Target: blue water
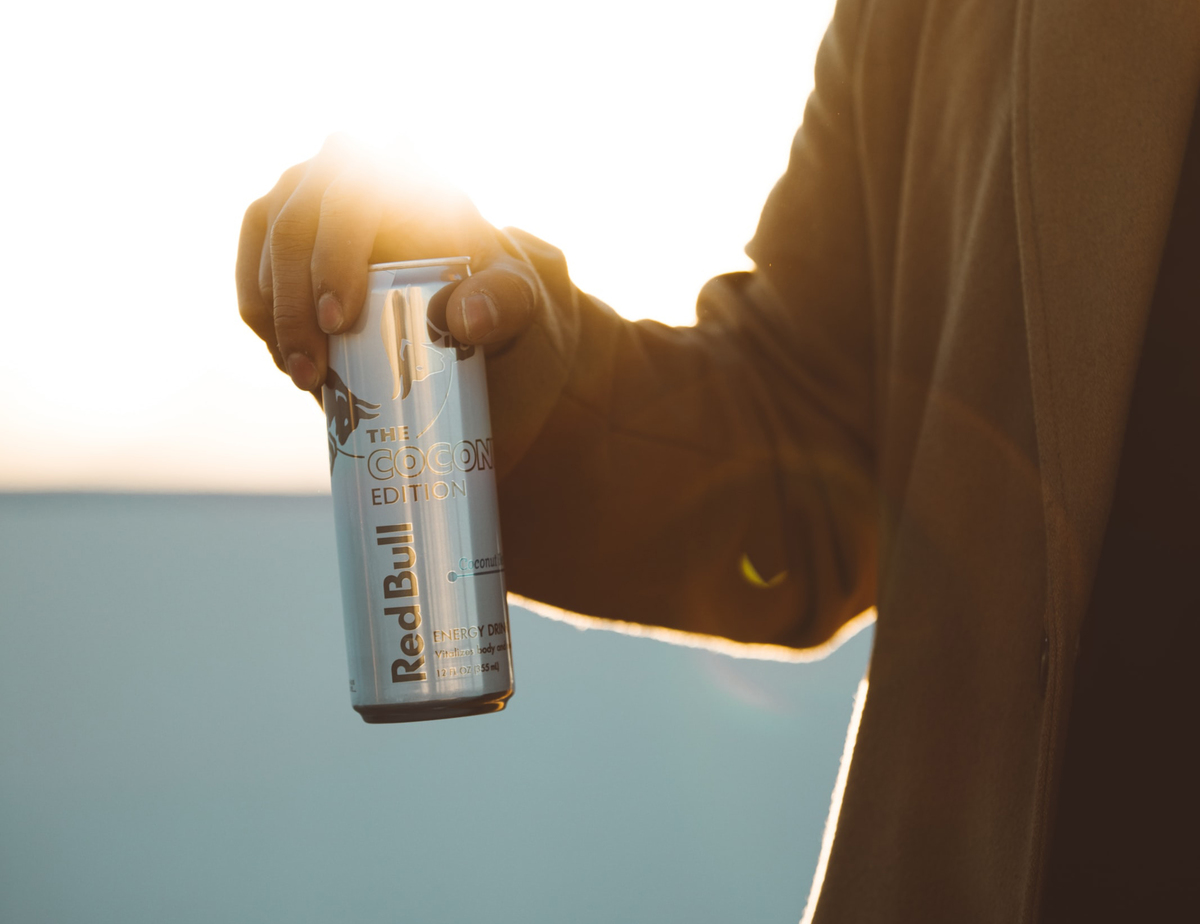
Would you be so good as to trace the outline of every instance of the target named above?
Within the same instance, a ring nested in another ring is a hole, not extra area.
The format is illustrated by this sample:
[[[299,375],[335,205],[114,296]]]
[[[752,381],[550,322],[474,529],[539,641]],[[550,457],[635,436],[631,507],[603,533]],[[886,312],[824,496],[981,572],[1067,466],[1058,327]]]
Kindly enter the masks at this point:
[[[515,609],[512,615],[517,694],[503,714],[412,725],[367,727],[349,707],[330,504],[328,498],[80,495],[0,495],[0,919],[7,924],[122,922],[422,922],[796,922],[810,885],[854,692],[869,656],[869,630],[820,663],[797,665],[742,660],[606,632],[586,632]]]

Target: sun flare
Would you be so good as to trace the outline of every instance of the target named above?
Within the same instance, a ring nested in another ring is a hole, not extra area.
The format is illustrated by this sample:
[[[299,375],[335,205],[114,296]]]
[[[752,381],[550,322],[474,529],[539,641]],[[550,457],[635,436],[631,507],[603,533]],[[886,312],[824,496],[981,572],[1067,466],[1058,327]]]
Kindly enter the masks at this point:
[[[269,363],[266,352],[237,319],[231,273],[241,213],[289,165],[312,155],[330,132],[344,130],[383,150],[401,140],[448,181],[464,189],[495,224],[521,226],[565,251],[576,283],[626,315],[686,325],[693,318],[695,292],[711,274],[747,267],[743,251],[766,193],[783,169],[811,82],[813,55],[833,3],[751,2],[681,18],[675,3],[616,3],[585,9],[529,0],[501,5],[352,4],[216,4],[201,18],[147,3],[88,8],[63,19],[50,7],[27,4],[11,18],[21,36],[0,63],[7,86],[23,88],[4,102],[11,135],[29,142],[4,148],[6,176],[22,178],[11,190],[2,248],[9,257],[6,370],[0,389],[1,487],[18,488],[327,491],[320,418]]]

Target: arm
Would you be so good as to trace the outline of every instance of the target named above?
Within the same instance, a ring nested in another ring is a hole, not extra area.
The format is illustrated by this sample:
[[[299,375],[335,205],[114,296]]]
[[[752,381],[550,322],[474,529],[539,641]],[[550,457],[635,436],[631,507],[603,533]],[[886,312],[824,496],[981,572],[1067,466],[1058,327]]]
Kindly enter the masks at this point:
[[[818,645],[873,602],[878,511],[874,485],[874,341],[863,201],[851,101],[858,9],[843,1],[818,57],[816,84],[785,175],[771,194],[748,252],[758,269],[713,279],[700,294],[697,327],[673,329],[649,322],[629,323],[571,286],[561,254],[536,239],[514,232],[503,240],[508,254],[536,269],[544,310],[518,339],[488,357],[501,483],[502,518],[510,587],[516,592],[586,614],[756,642],[803,647]],[[743,555],[763,581],[749,580]]]
[[[239,309],[298,387],[314,391],[326,375],[326,334],[348,329],[361,311],[368,263],[470,253],[474,272],[449,298],[446,322],[458,340],[488,345],[490,392],[510,588],[580,613],[744,640],[802,647],[819,645],[874,601],[877,507],[874,484],[873,335],[864,212],[852,100],[860,0],[842,0],[818,57],[816,85],[786,173],[770,196],[749,251],[757,270],[713,279],[700,294],[696,327],[673,329],[649,322],[628,323],[572,286],[560,253],[526,234],[497,232],[460,196],[432,196],[423,182],[367,162],[333,141],[314,159],[291,170],[246,213],[238,259]]]

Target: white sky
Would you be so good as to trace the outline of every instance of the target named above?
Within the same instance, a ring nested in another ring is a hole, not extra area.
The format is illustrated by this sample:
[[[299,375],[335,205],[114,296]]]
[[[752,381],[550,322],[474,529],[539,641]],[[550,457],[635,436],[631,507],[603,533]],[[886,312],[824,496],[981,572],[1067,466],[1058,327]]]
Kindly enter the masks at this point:
[[[232,270],[242,212],[288,166],[312,155],[331,131],[344,130],[377,144],[402,135],[424,159],[471,195],[494,224],[520,226],[564,249],[576,282],[627,316],[690,324],[695,294],[709,275],[749,266],[741,250],[753,231],[763,199],[782,170],[811,85],[814,52],[832,10],[832,0],[745,0],[720,6],[651,0],[583,4],[537,0],[446,4],[398,2],[10,5],[0,14],[3,144],[0,161],[6,188],[0,247],[7,296],[0,311],[0,489],[69,489],[326,491],[328,476],[324,422],[314,402],[291,387],[237,316]]]

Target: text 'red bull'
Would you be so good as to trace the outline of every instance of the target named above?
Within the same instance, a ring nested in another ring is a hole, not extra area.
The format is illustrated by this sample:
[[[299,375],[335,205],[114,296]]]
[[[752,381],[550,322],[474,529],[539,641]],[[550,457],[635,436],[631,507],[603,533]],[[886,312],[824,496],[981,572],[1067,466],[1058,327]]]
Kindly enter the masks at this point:
[[[393,557],[392,566],[396,573],[384,576],[382,583],[383,595],[386,601],[409,599],[414,602],[403,605],[384,605],[384,615],[396,617],[400,626],[406,633],[400,639],[399,648],[406,657],[392,661],[391,672],[393,683],[412,682],[423,682],[427,680],[427,672],[419,670],[426,663],[423,654],[425,643],[419,629],[422,622],[419,604],[415,602],[419,594],[417,574],[414,569],[417,559],[413,526],[410,522],[376,527],[376,546],[389,546]]]

